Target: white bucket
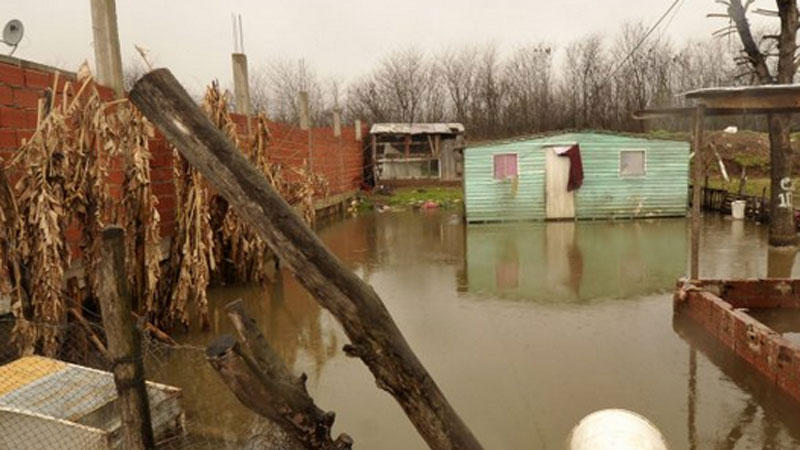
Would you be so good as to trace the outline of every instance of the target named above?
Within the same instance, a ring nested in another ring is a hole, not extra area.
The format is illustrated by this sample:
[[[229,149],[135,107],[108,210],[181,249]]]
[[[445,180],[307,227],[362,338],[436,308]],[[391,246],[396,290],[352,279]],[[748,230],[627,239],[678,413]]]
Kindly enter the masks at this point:
[[[731,202],[731,214],[733,219],[741,220],[745,218],[745,212],[746,202],[743,200],[736,200]]]

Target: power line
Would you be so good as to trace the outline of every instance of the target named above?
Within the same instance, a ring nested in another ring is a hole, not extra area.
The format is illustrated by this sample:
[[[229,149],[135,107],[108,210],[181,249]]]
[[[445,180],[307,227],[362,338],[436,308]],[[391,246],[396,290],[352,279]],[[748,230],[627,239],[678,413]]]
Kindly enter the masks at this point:
[[[661,23],[669,14],[681,0],[674,0],[667,10],[665,11],[651,28],[647,32],[632,50],[627,55],[620,64],[618,64],[600,85],[602,88],[633,55],[641,46],[645,41]]]

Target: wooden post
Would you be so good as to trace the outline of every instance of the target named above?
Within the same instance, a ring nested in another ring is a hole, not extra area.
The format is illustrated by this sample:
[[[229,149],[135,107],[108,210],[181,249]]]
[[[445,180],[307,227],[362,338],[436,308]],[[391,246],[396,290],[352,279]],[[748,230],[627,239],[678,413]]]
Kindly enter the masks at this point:
[[[141,336],[131,317],[131,298],[125,268],[124,230],[117,225],[103,229],[98,293],[102,314],[102,319],[108,342],[108,353],[112,360],[112,369],[117,390],[123,437],[127,450],[155,449],[155,444],[146,389],[141,351]]]
[[[112,88],[117,98],[124,97],[123,73],[122,69],[115,0],[91,0],[92,23],[97,79],[101,84]]]
[[[238,343],[229,334],[216,339],[207,348],[206,357],[238,399],[250,409],[276,423],[294,440],[307,449],[351,449],[353,442],[348,435],[342,434],[335,441],[330,437],[335,414],[331,412],[324,412],[315,405],[305,386],[305,374],[299,377],[293,376],[258,328],[255,321],[245,311],[243,303],[240,299],[228,304],[225,308],[238,333]]]
[[[298,94],[298,105],[299,125],[300,129],[305,130],[310,130],[309,103],[308,92],[304,91],[300,91]]]
[[[334,137],[341,137],[341,111],[338,107],[333,109],[332,115],[333,123],[333,133]]]
[[[695,280],[699,279],[699,258],[702,192],[702,182],[704,167],[704,163],[702,155],[704,111],[704,107],[701,105],[696,108],[693,126],[693,145],[694,154],[693,177],[691,231],[691,236],[690,279]]]
[[[375,134],[371,134],[371,166],[372,178],[373,186],[377,186],[378,182],[378,173],[377,148],[377,138]]]
[[[246,223],[252,227],[291,270],[304,287],[337,319],[351,342],[344,347],[347,355],[361,358],[376,378],[377,385],[394,396],[420,434],[432,449],[472,450],[483,448],[449,403],[433,379],[413,352],[376,292],[328,250],[315,234],[272,187],[266,179],[214,126],[168,70],[159,68],[140,79],[130,94],[130,99],[194,167],[198,169]]]
[[[362,141],[362,129],[361,120],[356,118],[354,126],[355,139],[358,143]]]

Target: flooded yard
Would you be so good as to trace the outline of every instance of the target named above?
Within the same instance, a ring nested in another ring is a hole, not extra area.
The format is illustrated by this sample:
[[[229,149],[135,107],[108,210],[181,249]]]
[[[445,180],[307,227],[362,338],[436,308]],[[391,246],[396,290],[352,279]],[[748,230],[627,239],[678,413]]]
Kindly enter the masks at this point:
[[[679,323],[673,324],[672,291],[676,279],[684,274],[688,255],[688,221],[681,219],[623,222],[533,223],[465,226],[456,213],[391,212],[346,219],[323,228],[319,235],[340,258],[376,289],[410,343],[456,409],[487,449],[561,449],[571,428],[589,412],[610,407],[628,408],[647,416],[663,432],[672,448],[795,448],[800,446],[800,408],[730,355]],[[341,348],[347,341],[338,324],[285,272],[280,284],[269,288],[231,287],[213,289],[209,295],[212,331],[174,336],[184,344],[200,346],[232,328],[221,307],[241,296],[273,345],[295,371],[309,374],[308,388],[319,406],[337,413],[335,432],[350,433],[359,449],[414,449],[426,447],[393,399],[375,386],[372,376],[360,361],[346,357]],[[253,433],[258,427],[251,414],[238,404],[197,350],[186,350],[154,355],[159,381],[183,387],[188,420],[195,430],[232,440]],[[703,227],[702,277],[757,277],[766,275],[766,227],[709,216]],[[797,316],[762,318],[788,334],[799,331]]]

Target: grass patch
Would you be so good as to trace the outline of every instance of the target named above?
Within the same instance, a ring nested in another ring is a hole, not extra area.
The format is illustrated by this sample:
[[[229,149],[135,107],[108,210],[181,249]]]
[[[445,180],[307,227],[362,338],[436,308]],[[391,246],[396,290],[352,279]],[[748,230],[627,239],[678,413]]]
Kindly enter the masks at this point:
[[[760,197],[766,187],[766,196],[769,197],[770,193],[770,179],[766,177],[760,177],[758,178],[749,178],[747,181],[744,194],[747,195],[756,196]],[[720,178],[710,178],[708,184],[710,188],[719,189],[725,189],[729,192],[734,193],[738,193],[739,183],[739,179],[731,178],[730,182],[726,183]],[[795,186],[800,186],[800,178],[793,178]]]
[[[443,209],[451,209],[459,207],[463,201],[463,192],[461,187],[409,187],[405,188],[398,188],[388,193],[375,193],[367,195],[361,199],[359,210],[364,211],[387,207],[398,210],[416,208],[420,208],[427,204]]]

